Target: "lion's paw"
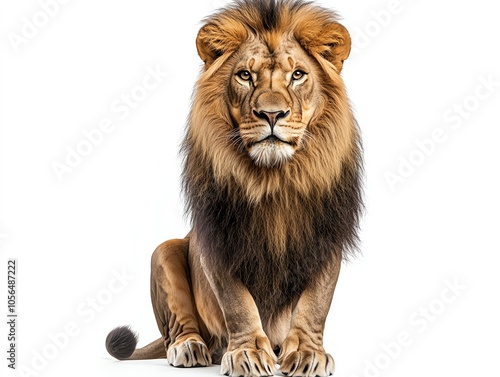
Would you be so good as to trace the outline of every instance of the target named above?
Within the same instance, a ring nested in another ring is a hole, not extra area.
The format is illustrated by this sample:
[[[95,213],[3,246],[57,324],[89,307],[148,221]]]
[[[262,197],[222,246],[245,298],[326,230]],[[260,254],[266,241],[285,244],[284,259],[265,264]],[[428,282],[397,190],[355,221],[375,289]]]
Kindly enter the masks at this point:
[[[249,349],[244,348],[242,349],[237,349],[233,351],[229,351],[224,354],[221,365],[221,373],[227,376],[240,377],[238,376],[251,377],[255,377],[274,376],[275,367],[274,369],[275,359],[263,350],[248,348]]]
[[[280,362],[280,367],[281,371],[285,376],[316,377],[321,377],[330,376],[334,373],[335,367],[334,361],[332,356],[324,352],[314,351],[295,351],[286,355]]]
[[[167,359],[169,364],[176,367],[190,367],[207,366],[211,365],[211,357],[206,345],[202,341],[186,340],[184,341],[172,344],[168,349],[167,354]]]

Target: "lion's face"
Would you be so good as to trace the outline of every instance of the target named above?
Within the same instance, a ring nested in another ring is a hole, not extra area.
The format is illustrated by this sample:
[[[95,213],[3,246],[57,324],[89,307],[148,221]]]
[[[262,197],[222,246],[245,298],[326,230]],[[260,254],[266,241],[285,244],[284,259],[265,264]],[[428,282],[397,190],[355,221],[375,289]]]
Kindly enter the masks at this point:
[[[273,51],[257,37],[241,45],[240,53],[236,55],[233,72],[229,82],[230,112],[245,150],[255,163],[260,166],[270,167],[281,164],[292,158],[295,152],[302,147],[307,134],[307,128],[315,112],[318,100],[316,65],[295,40],[285,40]]]

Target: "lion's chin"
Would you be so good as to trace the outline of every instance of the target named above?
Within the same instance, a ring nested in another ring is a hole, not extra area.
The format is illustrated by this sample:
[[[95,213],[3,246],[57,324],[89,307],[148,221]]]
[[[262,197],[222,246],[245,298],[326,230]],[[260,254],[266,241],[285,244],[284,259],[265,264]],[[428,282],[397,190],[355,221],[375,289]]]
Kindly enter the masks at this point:
[[[291,159],[295,151],[294,147],[286,143],[282,142],[271,142],[265,141],[254,145],[249,149],[249,154],[252,159],[256,165],[264,167],[274,167],[279,166],[285,163]]]

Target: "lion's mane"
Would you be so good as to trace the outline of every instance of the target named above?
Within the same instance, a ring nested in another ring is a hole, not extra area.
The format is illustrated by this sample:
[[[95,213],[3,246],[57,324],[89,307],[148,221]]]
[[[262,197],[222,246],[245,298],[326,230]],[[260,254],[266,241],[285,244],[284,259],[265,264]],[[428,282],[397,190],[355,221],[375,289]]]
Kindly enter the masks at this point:
[[[321,47],[328,43],[327,24],[338,20],[334,12],[300,1],[248,1],[238,1],[236,6],[227,8],[208,18],[198,37],[205,44],[197,49],[209,48],[217,57],[202,72],[195,89],[192,108],[182,149],[184,157],[183,186],[188,212],[191,218],[195,235],[202,247],[203,256],[206,261],[222,266],[243,282],[253,295],[264,320],[281,308],[292,303],[308,285],[336,259],[343,259],[356,250],[358,222],[362,206],[361,185],[362,157],[358,128],[350,108],[343,82],[332,64],[327,63]],[[237,133],[228,109],[229,100],[228,83],[232,68],[232,54],[251,33],[271,42],[279,36],[291,31],[304,49],[316,59],[322,82],[317,88],[321,90],[322,101],[308,128],[309,135],[302,148],[286,163],[272,168],[256,166],[238,142]]]

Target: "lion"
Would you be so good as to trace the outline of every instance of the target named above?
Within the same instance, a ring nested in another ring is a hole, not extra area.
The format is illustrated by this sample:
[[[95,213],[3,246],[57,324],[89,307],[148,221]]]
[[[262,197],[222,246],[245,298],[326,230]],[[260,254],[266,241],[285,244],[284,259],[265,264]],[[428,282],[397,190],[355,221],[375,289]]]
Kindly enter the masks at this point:
[[[197,36],[196,45],[204,66],[196,85],[186,132],[181,149],[184,156],[182,182],[192,229],[185,238],[166,241],[153,252],[151,266],[151,299],[161,338],[137,350],[137,336],[127,327],[115,328],[107,337],[106,346],[110,354],[120,360],[166,358],[170,366],[191,367],[221,364],[221,373],[230,376],[271,376],[279,369],[286,376],[328,376],[334,373],[334,359],[323,348],[324,327],[342,262],[358,250],[358,224],[362,209],[362,150],[358,126],[349,104],[344,84],[340,74],[351,47],[350,35],[333,11],[301,0],[239,0],[206,19]]]

